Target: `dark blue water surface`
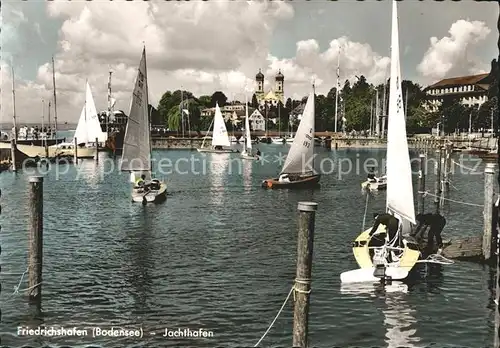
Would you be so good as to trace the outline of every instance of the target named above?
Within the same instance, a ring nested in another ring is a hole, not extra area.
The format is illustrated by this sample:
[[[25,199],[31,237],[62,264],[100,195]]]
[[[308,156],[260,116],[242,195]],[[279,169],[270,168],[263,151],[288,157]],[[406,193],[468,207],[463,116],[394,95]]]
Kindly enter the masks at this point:
[[[162,175],[168,183],[169,196],[165,204],[144,206],[130,203],[129,175],[113,169],[117,162],[102,159],[97,165],[93,160],[80,161],[78,165],[52,167],[44,176],[44,221],[43,314],[35,318],[26,298],[13,292],[27,266],[29,173],[0,173],[2,194],[1,235],[1,332],[3,345],[80,344],[167,346],[253,346],[266,330],[289,292],[295,275],[297,202],[310,200],[319,203],[316,221],[310,319],[310,345],[320,347],[347,346],[414,347],[490,346],[493,339],[491,274],[489,268],[473,263],[460,262],[447,266],[427,281],[409,288],[408,292],[359,291],[341,292],[339,273],[357,267],[350,248],[351,242],[361,232],[366,200],[359,187],[366,176],[362,163],[369,157],[382,161],[386,150],[343,150],[328,152],[318,147],[319,160],[327,158],[336,163],[334,170],[323,161],[323,169],[332,173],[321,176],[321,189],[296,191],[261,189],[261,180],[278,174],[280,163],[239,162],[236,155],[202,155],[196,152],[177,150],[154,151],[155,159],[167,158],[178,165],[178,173]],[[141,339],[98,337],[54,337],[18,337],[17,326],[62,326],[66,328],[117,327],[142,328],[145,336]],[[444,208],[448,221],[444,237],[458,237],[482,233],[482,207],[449,202]],[[483,165],[479,165],[475,175],[456,167],[449,198],[478,205],[483,203]],[[290,346],[292,338],[292,305],[290,301],[261,346]],[[214,332],[211,338],[163,338],[165,328],[198,330],[202,328]],[[372,213],[385,210],[385,191],[369,197],[366,226],[370,224]],[[258,145],[259,149],[270,156],[288,151],[289,145]],[[474,168],[476,162],[465,159],[461,165]],[[432,197],[426,199],[427,209],[432,210]],[[21,283],[21,290],[28,286],[26,276]],[[353,170],[347,174],[349,160],[353,163]],[[426,187],[433,188],[432,174]],[[362,167],[356,173],[356,162]]]

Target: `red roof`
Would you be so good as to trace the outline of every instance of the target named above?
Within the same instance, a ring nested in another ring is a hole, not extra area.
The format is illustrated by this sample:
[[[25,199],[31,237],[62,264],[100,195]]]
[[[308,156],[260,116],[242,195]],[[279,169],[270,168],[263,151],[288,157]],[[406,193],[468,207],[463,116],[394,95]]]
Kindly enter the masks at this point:
[[[471,85],[473,85],[477,84],[487,77],[489,75],[487,72],[483,74],[476,75],[457,77],[444,79],[434,84],[427,87],[426,90],[435,88],[440,87]]]

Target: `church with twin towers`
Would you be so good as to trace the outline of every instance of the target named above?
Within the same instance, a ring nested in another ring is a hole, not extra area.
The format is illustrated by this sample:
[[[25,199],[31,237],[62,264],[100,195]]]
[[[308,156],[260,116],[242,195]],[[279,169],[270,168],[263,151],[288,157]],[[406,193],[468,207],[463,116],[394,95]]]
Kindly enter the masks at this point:
[[[264,82],[265,77],[260,68],[259,71],[255,76],[256,82],[255,95],[257,99],[258,104],[262,107],[267,103],[268,107],[270,105],[276,106],[280,101],[283,105],[285,104],[284,89],[284,76],[281,72],[281,70],[279,70],[275,77],[275,81],[274,86],[266,90]]]

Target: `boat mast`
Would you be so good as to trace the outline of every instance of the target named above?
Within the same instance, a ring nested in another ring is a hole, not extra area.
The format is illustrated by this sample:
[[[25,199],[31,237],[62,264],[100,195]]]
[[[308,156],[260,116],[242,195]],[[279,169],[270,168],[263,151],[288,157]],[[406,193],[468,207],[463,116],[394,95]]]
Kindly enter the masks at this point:
[[[55,70],[54,57],[52,57],[52,67],[53,83],[53,87],[54,107],[54,123],[55,121],[54,136],[56,140],[57,138],[57,111],[56,92],[55,74]]]
[[[340,81],[340,54],[341,50],[340,49],[340,44],[339,46],[338,55],[337,74],[337,85],[335,99],[335,117],[334,130],[335,134],[337,132],[338,114],[338,101],[339,97]]]
[[[111,82],[112,72],[110,69],[109,73],[108,86],[108,96],[107,94],[108,102],[108,111],[106,119],[106,134],[108,134],[109,130],[109,120],[112,113],[111,92]]]
[[[148,112],[148,125],[147,123],[149,139],[150,161],[150,172],[152,176],[153,167],[152,163],[152,147],[151,126],[151,114],[149,110],[151,109],[152,112],[152,106],[150,109],[149,102],[149,98],[148,93],[149,95],[148,82],[147,71],[146,50],[145,45],[143,42],[144,46],[143,50],[144,60],[144,69],[145,87],[146,91],[145,95],[146,99],[146,103]]]
[[[48,136],[49,130],[51,126],[51,120],[50,116],[51,110],[51,102],[49,99],[48,106],[48,125],[46,133],[46,137],[48,140]]]
[[[18,136],[18,132],[16,116],[16,111],[15,92],[15,86],[14,79],[15,81],[14,68],[11,60],[12,80],[12,90],[13,110],[13,116],[14,136],[14,140],[15,144],[17,144]]]
[[[44,115],[45,105],[43,97],[42,100],[42,119],[40,132],[40,136],[43,131],[44,125]],[[44,144],[44,140],[42,136],[41,141],[42,139],[42,145]],[[46,140],[45,141],[46,143]]]

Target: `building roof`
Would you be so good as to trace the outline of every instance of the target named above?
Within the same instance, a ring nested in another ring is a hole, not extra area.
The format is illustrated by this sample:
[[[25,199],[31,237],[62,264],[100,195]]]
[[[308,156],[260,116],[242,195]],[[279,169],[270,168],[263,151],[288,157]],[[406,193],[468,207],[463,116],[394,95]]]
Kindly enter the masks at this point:
[[[274,100],[278,101],[280,100],[275,94],[273,90],[270,90],[264,98],[264,100]]]
[[[261,73],[261,69],[259,69],[259,71],[256,75],[256,79],[259,80],[263,80],[264,78],[264,76],[262,72]]]
[[[284,75],[282,74],[280,68],[279,71],[275,78],[278,81],[283,81],[284,79]]]
[[[484,73],[484,74],[465,76],[460,77],[456,77],[444,79],[432,85],[428,86],[425,90],[443,87],[450,87],[468,85],[474,85],[478,84],[488,77],[489,73]]]

